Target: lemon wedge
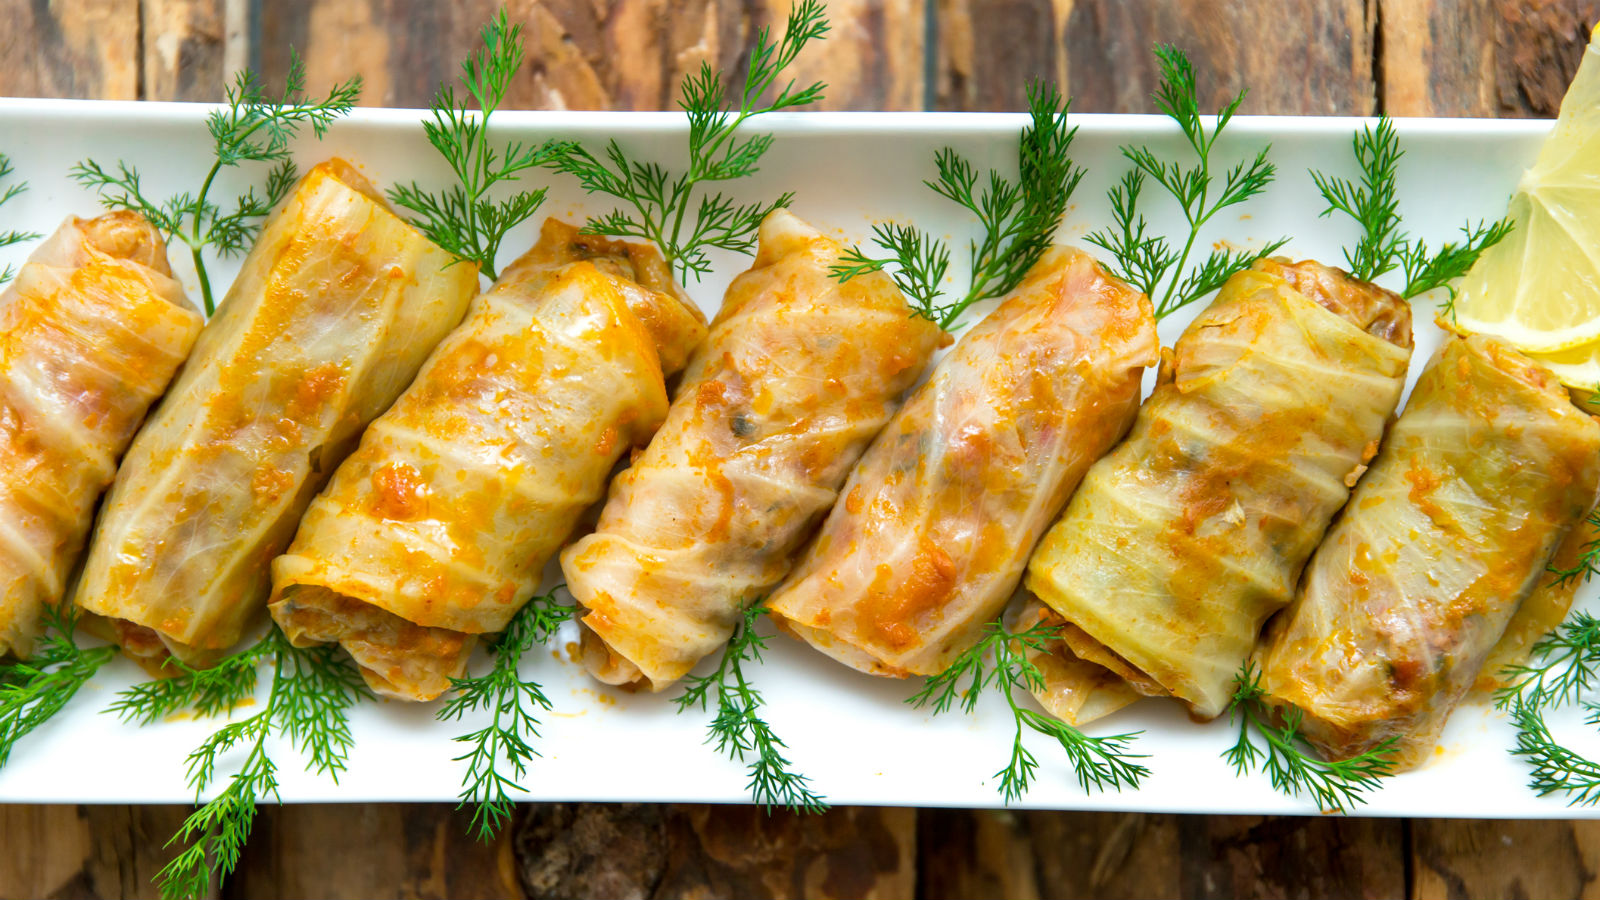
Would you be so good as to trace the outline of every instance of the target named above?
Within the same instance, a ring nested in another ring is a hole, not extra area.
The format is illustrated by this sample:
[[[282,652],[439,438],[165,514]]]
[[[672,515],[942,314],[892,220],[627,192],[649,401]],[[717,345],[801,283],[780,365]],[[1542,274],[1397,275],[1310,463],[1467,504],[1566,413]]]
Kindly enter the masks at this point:
[[[1600,342],[1551,353],[1529,353],[1530,357],[1544,364],[1567,386],[1592,391],[1600,389]]]
[[[1600,343],[1600,47],[1592,41],[1563,102],[1556,126],[1543,145],[1535,165],[1524,174],[1508,210],[1515,227],[1509,236],[1487,250],[1462,282],[1456,304],[1456,324],[1464,330],[1498,335],[1527,353],[1560,355],[1560,365],[1578,374],[1600,375],[1600,348],[1588,346]],[[1590,377],[1586,383],[1593,386],[1600,378]]]

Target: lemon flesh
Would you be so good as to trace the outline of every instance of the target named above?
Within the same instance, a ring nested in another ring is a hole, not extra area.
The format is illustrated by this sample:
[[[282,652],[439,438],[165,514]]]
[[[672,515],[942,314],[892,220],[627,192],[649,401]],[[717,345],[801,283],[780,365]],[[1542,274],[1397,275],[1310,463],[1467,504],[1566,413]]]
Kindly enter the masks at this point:
[[[1525,173],[1507,211],[1514,225],[1511,234],[1483,254],[1461,284],[1456,304],[1456,325],[1465,330],[1499,335],[1526,353],[1559,355],[1557,366],[1573,374],[1600,375],[1600,362],[1592,345],[1600,343],[1600,49],[1592,42],[1564,99],[1557,125],[1542,147],[1534,167]]]

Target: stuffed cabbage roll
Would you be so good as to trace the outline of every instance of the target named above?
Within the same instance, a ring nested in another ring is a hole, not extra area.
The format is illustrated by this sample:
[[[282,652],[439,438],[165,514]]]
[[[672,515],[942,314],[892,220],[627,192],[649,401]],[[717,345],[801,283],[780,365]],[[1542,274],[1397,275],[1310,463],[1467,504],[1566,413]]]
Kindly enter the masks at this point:
[[[1380,456],[1310,564],[1296,602],[1271,623],[1258,651],[1262,684],[1270,702],[1304,710],[1302,733],[1331,759],[1355,755],[1397,737],[1397,767],[1413,767],[1429,753],[1453,708],[1477,678],[1482,664],[1525,599],[1545,580],[1552,554],[1591,507],[1600,478],[1600,422],[1575,407],[1553,374],[1495,339],[1478,336],[1449,339],[1421,376],[1405,411],[1391,430]]]
[[[288,543],[306,506],[370,421],[393,402],[435,345],[460,319],[477,287],[477,269],[435,246],[391,210],[374,187],[346,163],[335,159],[308,171],[282,209],[267,223],[234,284],[195,344],[193,357],[129,450],[94,534],[75,600],[85,609],[113,620],[124,650],[137,658],[162,659],[167,652],[197,663],[237,642],[246,627],[262,615],[270,588],[269,565]]]
[[[1231,279],[1176,343],[1174,363],[1140,411],[1128,440],[1089,470],[1060,521],[1049,530],[1029,564],[1026,586],[1065,621],[1061,639],[1075,658],[1111,669],[1141,692],[1174,694],[1205,719],[1221,714],[1232,692],[1233,678],[1253,647],[1266,619],[1291,601],[1300,572],[1375,450],[1402,393],[1411,347],[1410,308],[1395,295],[1313,262],[1262,261]]]
[[[597,679],[615,684],[640,682],[661,691],[727,640],[743,607],[766,594],[786,576],[797,550],[830,507],[853,464],[893,412],[898,398],[919,377],[943,335],[933,323],[912,314],[902,294],[883,273],[871,273],[841,284],[828,274],[843,248],[783,209],[762,222],[754,267],[733,280],[704,344],[691,360],[663,426],[636,462],[614,481],[596,531],[563,551],[561,561],[569,590],[585,608],[584,662]]]
[[[1583,520],[1569,531],[1553,555],[1548,567],[1550,571],[1540,579],[1538,585],[1520,605],[1480,670],[1474,689],[1492,693],[1510,682],[1508,667],[1526,663],[1535,644],[1565,621],[1572,607],[1578,588],[1587,582],[1581,577],[1561,578],[1555,573],[1579,569],[1586,548],[1600,539],[1600,528],[1586,515]]]
[[[1034,697],[1047,712],[1065,722],[1079,724],[1093,721],[1128,706],[1143,696],[1166,696],[1164,690],[1141,673],[1123,664],[1115,669],[1077,657],[1064,635],[1074,628],[1032,594],[1025,594],[1007,611],[1008,626],[1015,634],[1039,627],[1050,635],[1035,644],[1016,640],[1014,650],[1024,654],[1039,672],[1043,683],[1029,688]]]
[[[645,444],[667,414],[666,382],[706,333],[703,316],[678,293],[664,259],[650,247],[589,236],[553,219],[546,221],[538,244],[504,272],[494,287],[474,301],[463,323],[442,342],[412,385],[366,432],[357,451],[340,466],[327,489],[313,502],[288,552],[274,562],[273,616],[295,643],[338,642],[357,660],[368,683],[382,694],[408,700],[434,699],[462,674],[477,634],[500,631],[535,592],[545,565],[571,533],[581,513],[601,497],[612,468],[624,454]]]
[[[864,672],[888,676],[935,675],[978,640],[1015,590],[1034,545],[1090,466],[1125,434],[1138,408],[1143,368],[1158,362],[1159,346],[1150,300],[1105,271],[1088,254],[1063,246],[1048,251],[1012,293],[962,340],[891,421],[856,467],[825,524],[788,581],[768,601],[777,622],[824,652]]]
[[[0,299],[0,655],[29,656],[43,607],[60,603],[68,577],[81,552],[99,497],[111,483],[118,463],[151,404],[161,395],[192,347],[204,321],[172,277],[160,232],[135,212],[115,212],[88,221],[72,217],[34,251]]]

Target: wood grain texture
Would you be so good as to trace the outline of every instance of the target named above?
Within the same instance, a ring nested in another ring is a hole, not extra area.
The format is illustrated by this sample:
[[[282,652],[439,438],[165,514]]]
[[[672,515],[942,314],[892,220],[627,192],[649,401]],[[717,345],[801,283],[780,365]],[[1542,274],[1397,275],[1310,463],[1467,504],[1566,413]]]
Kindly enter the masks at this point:
[[[1472,900],[1476,898],[1600,898],[1600,884],[1595,883],[1600,869],[1600,822],[1506,821],[1417,820],[1413,823],[1414,863],[1410,897],[1420,900]]]
[[[1374,54],[1375,14],[1374,0],[1170,0],[1005,0],[992,4],[975,0],[943,0],[939,8],[939,107],[946,110],[1022,109],[1026,82],[1034,77],[1063,80],[1078,112],[1154,112],[1149,96],[1160,77],[1150,46],[1158,42],[1173,43],[1189,55],[1199,73],[1201,108],[1214,109],[1245,87],[1251,91],[1243,110],[1251,113],[1337,115],[1366,114],[1375,108]]]
[[[1064,86],[1070,82],[1064,41],[1075,0],[938,0],[936,25],[938,77],[937,107],[948,110],[1019,110],[1025,108],[1025,83],[1031,78],[1043,78]],[[1086,110],[1075,101],[1074,109]]]
[[[139,98],[140,14],[138,0],[0,0],[0,73],[0,96],[118,99]]]
[[[1381,48],[1380,66],[1383,109],[1393,115],[1490,116],[1554,116],[1586,46],[1590,29],[1600,18],[1600,0],[1380,0]]]
[[[163,845],[191,811],[184,806],[42,806],[0,805],[0,897],[141,898],[159,896],[153,879],[171,856]]]
[[[758,29],[768,25],[781,35],[788,0],[685,0],[513,0],[505,4],[510,18],[525,28],[528,58],[506,103],[509,108],[599,109],[675,109],[680,79],[707,60],[739,82]],[[307,0],[262,6],[258,53],[262,68],[273,83],[282,78],[292,45],[306,58],[310,89],[321,90],[358,72],[368,80],[363,102],[372,105],[426,107],[440,82],[455,77],[460,60],[479,45],[478,29],[502,5],[492,0],[465,0],[448,4],[422,0]],[[833,0],[828,7],[834,30],[826,41],[808,48],[793,68],[796,79],[824,77],[831,85],[821,108],[918,109],[923,103],[924,0]]]
[[[523,887],[530,899],[593,896],[625,898],[905,898],[913,895],[916,873],[916,810],[885,808],[839,808],[819,816],[803,816],[742,806],[546,804],[533,807],[515,839]]]
[[[339,804],[262,807],[238,869],[225,885],[225,898],[344,898],[399,897],[427,900],[450,898],[520,898],[508,828],[494,844],[479,843],[467,834],[468,816],[445,804]]]
[[[227,78],[244,62],[241,58],[229,59],[230,43],[242,47],[245,39],[242,5],[235,0],[231,11],[227,0],[143,0],[143,21],[147,36],[141,51],[144,76],[143,99],[166,100],[220,101]]]
[[[1593,0],[1496,0],[1498,23],[1495,36],[1496,66],[1497,114],[1503,116],[1554,116],[1582,57],[1591,29],[1600,19],[1600,3]]]
[[[921,811],[922,895],[951,898],[1014,897],[1186,898],[1355,897],[1398,897],[1406,895],[1404,823],[1393,820],[1322,817],[1190,816],[1111,813],[985,812]]]

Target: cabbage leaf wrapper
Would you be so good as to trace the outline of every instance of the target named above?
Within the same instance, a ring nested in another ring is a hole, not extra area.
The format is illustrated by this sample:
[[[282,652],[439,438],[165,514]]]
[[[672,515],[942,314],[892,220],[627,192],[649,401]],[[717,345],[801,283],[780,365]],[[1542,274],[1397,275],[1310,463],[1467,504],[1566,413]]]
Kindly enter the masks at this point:
[[[1412,346],[1410,309],[1399,297],[1317,263],[1268,259],[1233,277],[1177,341],[1172,367],[1163,372],[1124,443],[1093,467],[1030,561],[1025,585],[1062,620],[1063,660],[1091,662],[1121,675],[1137,693],[1176,696],[1204,719],[1223,713],[1232,692],[1234,676],[1250,653],[1267,618],[1291,602],[1299,575],[1366,464],[1371,459],[1401,396]],[[1115,706],[1079,692],[1076,698],[1101,714]]]
[[[94,510],[150,406],[163,394],[200,332],[204,320],[172,277],[160,232],[139,214],[122,210],[88,220],[70,217],[36,249],[0,298],[0,655],[29,656],[44,606],[59,604],[89,532]]]
[[[1428,756],[1454,707],[1469,690],[1523,602],[1551,577],[1546,568],[1567,534],[1583,521],[1600,483],[1600,422],[1575,407],[1553,373],[1493,338],[1449,338],[1420,377],[1404,413],[1391,429],[1383,450],[1310,564],[1296,601],[1269,626],[1257,655],[1267,702],[1304,711],[1303,734],[1330,759],[1354,756],[1396,737],[1396,767],[1412,768]]]
[[[768,601],[776,621],[820,650],[866,673],[899,677],[937,674],[979,640],[1015,590],[1032,549],[1089,468],[1126,433],[1139,407],[1142,371],[1160,360],[1152,303],[1142,293],[1110,275],[1085,252],[1059,245],[1046,253],[1013,292],[963,338],[883,430],[851,475],[837,504],[789,579]]]
[[[395,400],[439,340],[459,321],[477,287],[477,269],[439,248],[396,215],[369,182],[347,163],[334,159],[312,168],[266,225],[214,317],[203,328],[188,364],[132,444],[104,506],[74,599],[82,608],[109,619],[125,652],[152,665],[171,655],[200,666],[232,645],[265,614],[272,560],[286,548],[304,510],[368,424]]]
[[[665,379],[676,372],[707,333],[704,318],[677,290],[664,260],[652,247],[591,236],[550,218],[537,245],[507,269],[491,289],[474,300],[463,323],[445,338],[398,402],[374,422],[307,513],[288,552],[274,563],[273,616],[295,643],[338,642],[353,656],[370,686],[387,697],[433,700],[462,675],[478,634],[499,632],[535,593],[545,565],[570,536],[584,511],[603,496],[612,469],[623,455],[646,444],[669,410]]]
[[[596,530],[561,553],[567,587],[586,610],[583,656],[590,672],[603,682],[664,689],[728,640],[745,606],[763,597],[785,578],[798,551],[833,503],[852,466],[891,416],[902,393],[920,377],[943,335],[933,323],[916,316],[887,275],[873,272],[839,284],[830,274],[843,248],[784,209],[763,220],[754,266],[732,282],[706,340],[690,361],[665,423],[640,457],[614,481]]]

